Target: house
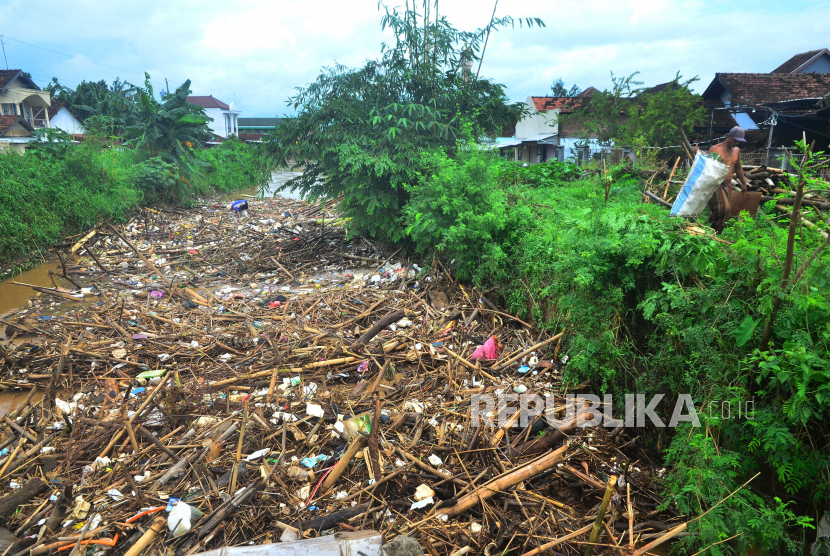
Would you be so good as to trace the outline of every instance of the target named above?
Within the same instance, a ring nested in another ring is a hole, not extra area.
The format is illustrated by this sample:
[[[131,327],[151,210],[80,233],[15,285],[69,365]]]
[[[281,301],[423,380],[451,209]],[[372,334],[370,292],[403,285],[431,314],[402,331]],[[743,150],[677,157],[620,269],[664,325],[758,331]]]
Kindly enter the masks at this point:
[[[830,51],[826,48],[795,55],[783,64],[771,72],[775,74],[788,74],[821,73],[827,74],[830,73]]]
[[[214,120],[208,123],[209,127],[214,134],[222,138],[229,138],[231,135],[239,133],[238,126],[238,116],[242,112],[237,110],[233,102],[229,105],[216,98],[211,95],[207,96],[201,96],[191,95],[186,98],[186,102],[204,107],[207,116]]]
[[[18,115],[2,115],[0,118],[0,154],[4,154],[12,152],[23,154],[28,143],[33,140],[32,134],[35,130],[26,119]]]
[[[816,141],[817,149],[827,151],[830,144],[830,71],[822,72],[825,62],[830,63],[830,54],[824,49],[796,55],[770,73],[717,73],[701,96],[708,113],[707,121],[696,126],[697,140],[716,141],[727,133],[732,126],[739,125],[748,131],[744,159],[756,164],[764,164],[784,167],[779,159],[784,155],[784,149],[792,147],[794,141],[806,138],[808,142]],[[754,150],[758,152],[754,158],[747,155]],[[808,74],[803,69],[811,69]]]
[[[19,69],[0,70],[0,117],[4,121],[0,129],[0,143],[4,143],[4,149],[10,145],[14,151],[23,152],[25,144],[33,140],[32,133],[37,128],[50,127],[48,109],[51,104],[51,99],[49,91],[42,91],[29,76]]]
[[[86,131],[80,119],[71,111],[67,102],[63,101],[56,101],[48,108],[47,112],[50,122],[52,128],[60,129],[69,134],[74,136],[86,134]]]
[[[579,156],[576,148],[584,146],[585,140],[578,136],[578,129],[573,126],[560,125],[559,116],[570,112],[587,104],[591,96],[597,89],[590,87],[575,97],[543,97],[529,96],[525,101],[529,114],[516,123],[514,138],[497,141],[497,147],[503,155],[516,161],[528,164],[534,164],[552,160],[561,160]]]

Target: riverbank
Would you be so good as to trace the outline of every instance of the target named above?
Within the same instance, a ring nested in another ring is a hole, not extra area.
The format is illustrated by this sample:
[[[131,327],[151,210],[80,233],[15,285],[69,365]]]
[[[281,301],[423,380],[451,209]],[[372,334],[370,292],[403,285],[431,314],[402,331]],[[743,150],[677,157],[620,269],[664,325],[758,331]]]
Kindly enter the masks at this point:
[[[39,256],[42,261],[51,257],[49,250],[64,238],[80,233],[103,221],[122,222],[142,206],[189,205],[198,197],[226,193],[254,186],[259,182],[261,169],[254,147],[237,141],[227,141],[212,149],[193,150],[194,170],[185,176],[178,168],[154,158],[147,159],[142,152],[105,145],[91,139],[80,144],[59,144],[30,149],[23,156],[0,157],[0,254],[0,277],[11,276],[32,268],[32,258]]]

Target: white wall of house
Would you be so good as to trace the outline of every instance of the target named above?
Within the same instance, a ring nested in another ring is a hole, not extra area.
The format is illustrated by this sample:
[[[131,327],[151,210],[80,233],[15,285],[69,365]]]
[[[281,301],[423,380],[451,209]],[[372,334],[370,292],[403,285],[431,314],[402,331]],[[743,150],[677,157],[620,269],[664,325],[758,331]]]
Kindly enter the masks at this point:
[[[240,112],[233,110],[233,106],[231,106],[231,111],[219,108],[205,108],[206,116],[213,118],[212,122],[207,123],[213,133],[226,138],[233,134],[238,134],[238,116]]]
[[[57,128],[74,135],[84,134],[87,132],[79,119],[74,116],[71,112],[64,107],[62,107],[50,121],[52,128]]]
[[[797,71],[797,73],[821,73],[823,74],[830,73],[830,56],[826,53]]]
[[[213,133],[223,137],[228,137],[226,124],[226,120],[224,116],[224,110],[219,108],[205,108],[205,112],[207,116],[213,119],[213,121],[207,123]]]
[[[558,125],[557,120],[559,109],[552,110],[545,112],[537,112],[531,96],[525,102],[532,113],[519,121],[516,126],[516,138],[519,139],[547,133],[554,134],[558,132]]]

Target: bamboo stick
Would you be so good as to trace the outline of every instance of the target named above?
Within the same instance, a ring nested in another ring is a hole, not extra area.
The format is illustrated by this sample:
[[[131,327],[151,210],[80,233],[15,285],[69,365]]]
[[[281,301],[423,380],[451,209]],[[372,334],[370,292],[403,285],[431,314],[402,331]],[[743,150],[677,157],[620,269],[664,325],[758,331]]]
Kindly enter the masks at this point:
[[[602,526],[605,514],[617,481],[617,477],[613,475],[609,477],[609,478],[596,520],[593,525],[588,541],[588,543],[595,543]],[[589,544],[585,552],[585,556],[592,556],[593,552],[593,544]]]

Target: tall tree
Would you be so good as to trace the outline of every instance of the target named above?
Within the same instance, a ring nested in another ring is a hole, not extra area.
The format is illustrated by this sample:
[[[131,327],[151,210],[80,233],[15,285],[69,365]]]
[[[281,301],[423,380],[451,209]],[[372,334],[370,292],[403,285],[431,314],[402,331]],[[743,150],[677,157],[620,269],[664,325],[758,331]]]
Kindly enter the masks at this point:
[[[556,97],[574,97],[578,96],[581,91],[578,85],[574,84],[568,90],[566,87],[563,80],[560,78],[555,81],[551,87],[551,96]]]
[[[409,196],[404,186],[417,181],[423,151],[440,146],[454,149],[466,123],[473,137],[496,133],[523,113],[522,104],[509,104],[503,86],[474,75],[476,61],[480,66],[489,33],[503,27],[545,25],[538,19],[493,18],[485,28],[472,31],[457,31],[437,10],[437,1],[423,0],[423,13],[383,6],[382,29],[391,29],[394,36],[393,44],[382,44],[379,59],[369,61],[361,68],[351,69],[341,65],[325,68],[314,83],[298,90],[287,102],[297,110],[297,117],[286,118],[269,137],[267,151],[275,165],[293,164],[303,168],[303,175],[286,185],[296,187],[305,197],[343,197],[340,207],[352,220],[352,231],[394,241],[403,239],[404,231],[400,223],[400,211]]]
[[[685,79],[678,73],[671,82],[648,89],[639,87],[644,84],[634,79],[638,72],[625,77],[617,77],[611,72],[612,88],[594,93],[586,104],[572,113],[560,115],[560,122],[567,123],[580,129],[578,134],[584,139],[592,138],[602,145],[616,144],[621,145],[643,145],[657,147],[666,147],[679,144],[678,127],[690,133],[695,122],[701,120],[704,112],[699,95],[692,93],[689,86],[699,78]]]
[[[190,92],[190,80],[186,81],[161,101],[156,100],[149,74],[145,74],[145,88],[135,87],[136,93],[135,109],[131,112],[125,134],[129,144],[146,151],[151,157],[158,157],[166,162],[179,165],[185,172],[190,168],[191,159],[189,149],[202,147],[209,130],[206,124],[209,119],[205,114],[205,107],[185,102]]]

